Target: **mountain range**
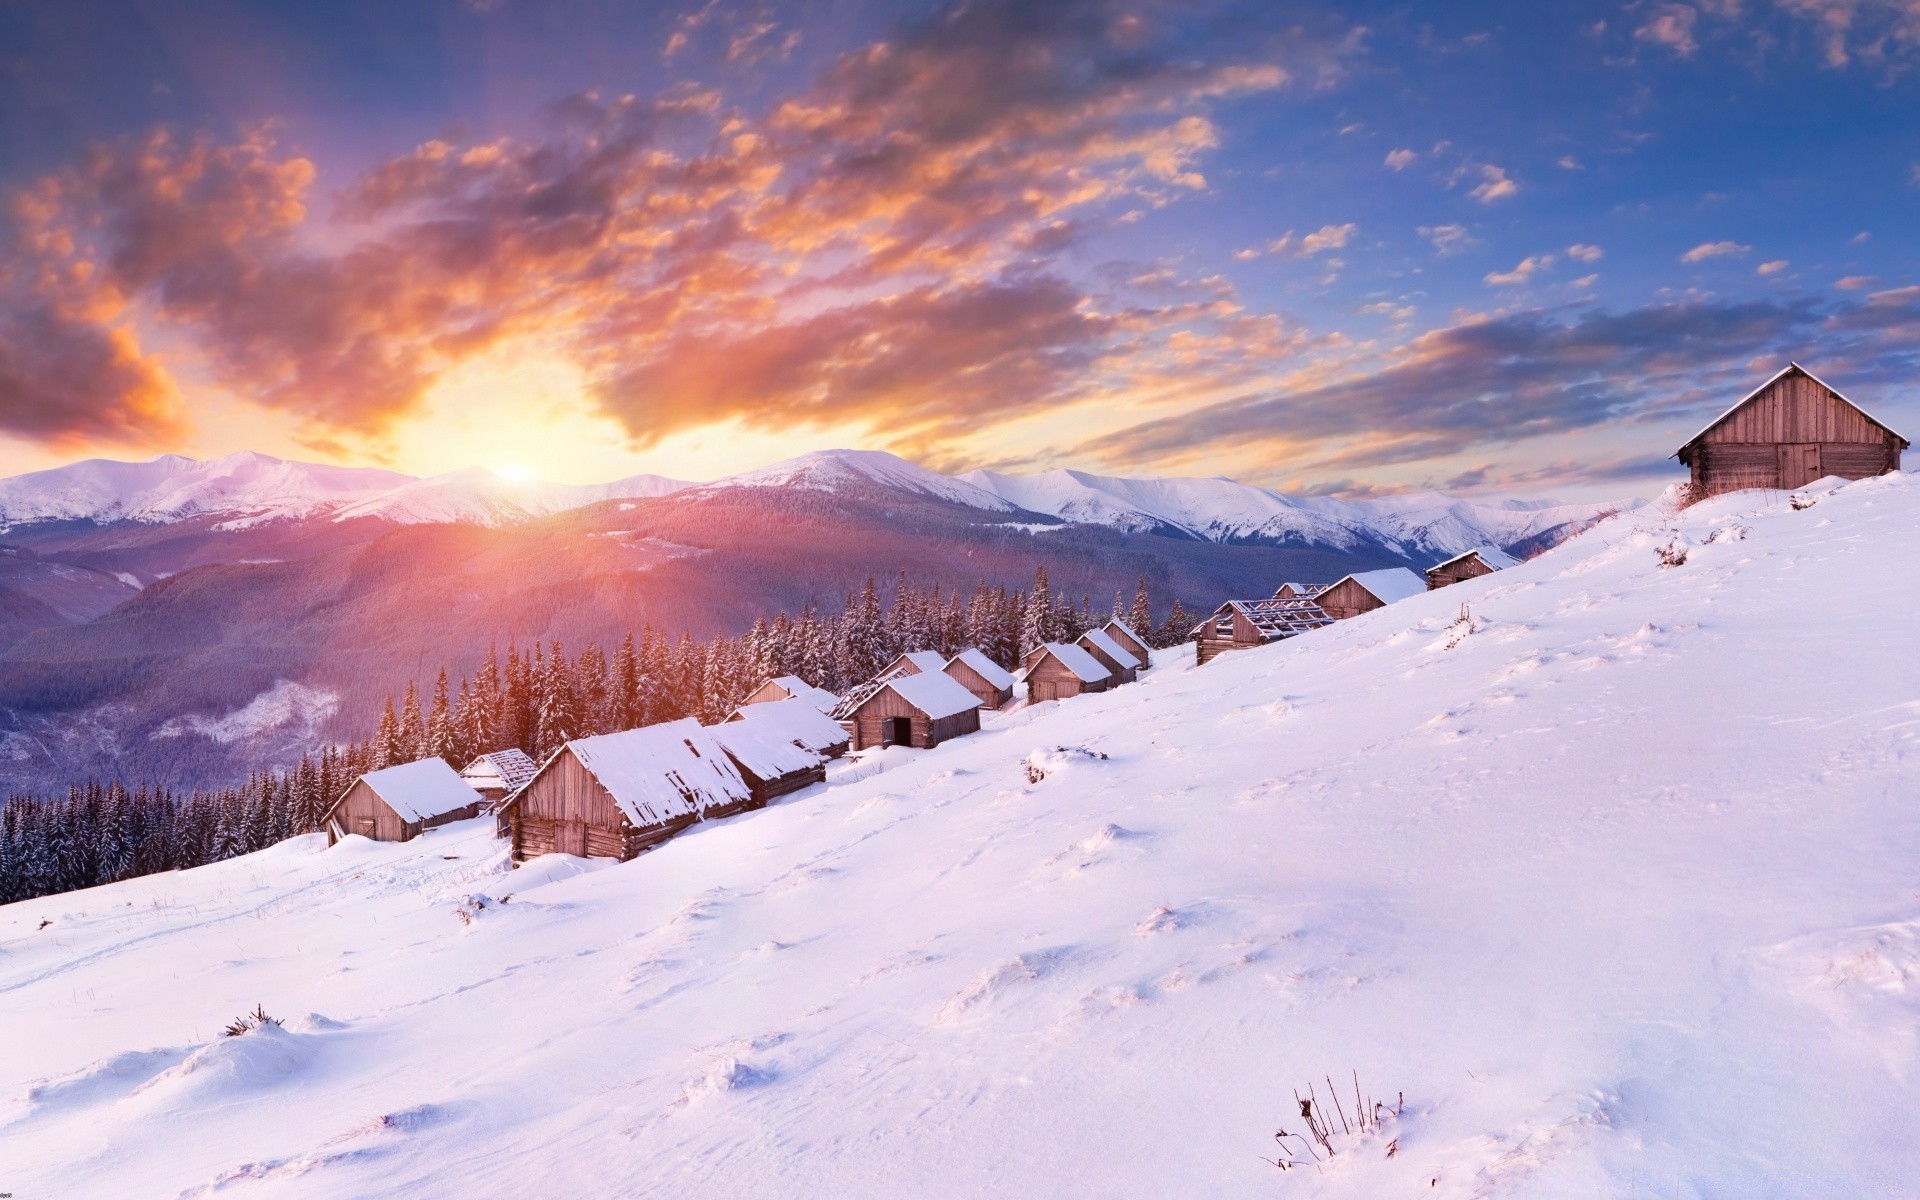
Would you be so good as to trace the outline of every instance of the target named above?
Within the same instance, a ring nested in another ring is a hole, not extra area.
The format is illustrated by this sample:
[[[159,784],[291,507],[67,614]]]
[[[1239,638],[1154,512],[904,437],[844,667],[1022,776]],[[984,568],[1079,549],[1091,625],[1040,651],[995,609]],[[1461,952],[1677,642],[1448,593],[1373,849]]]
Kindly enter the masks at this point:
[[[1099,603],[1145,578],[1160,614],[1175,600],[1202,611],[1226,597],[1267,594],[1281,578],[1328,581],[1356,568],[1427,564],[1484,543],[1525,555],[1556,543],[1617,505],[1466,501],[1431,493],[1362,500],[1301,498],[1224,479],[1133,479],[1062,470],[1027,476],[981,471],[945,476],[884,452],[831,450],[704,484],[643,475],[592,486],[517,481],[478,468],[426,478],[240,453],[205,462],[171,455],[136,463],[95,460],[0,480],[0,786],[45,789],[92,775],[193,785],[232,779],[320,739],[363,735],[383,697],[438,669],[468,670],[495,644],[612,641],[643,623],[702,636],[742,630],[757,617],[815,602],[833,608],[871,576],[886,588],[898,573],[951,588],[1026,585],[1043,563],[1059,592]]]

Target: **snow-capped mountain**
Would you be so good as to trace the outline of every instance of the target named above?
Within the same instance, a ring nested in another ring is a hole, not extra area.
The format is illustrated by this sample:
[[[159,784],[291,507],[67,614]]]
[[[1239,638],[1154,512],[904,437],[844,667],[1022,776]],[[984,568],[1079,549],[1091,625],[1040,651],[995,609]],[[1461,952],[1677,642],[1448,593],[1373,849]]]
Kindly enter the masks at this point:
[[[1911,665],[1920,654],[1920,479],[1896,475],[1816,490],[1808,512],[1774,494],[1732,493],[1679,512],[1630,512],[1520,566],[1197,668],[1190,650],[1163,651],[1139,683],[987,716],[982,731],[928,751],[887,747],[760,811],[704,823],[629,863],[551,855],[514,870],[486,817],[397,844],[311,835],[223,862],[0,907],[0,1159],[16,1194],[445,1198],[526,1194],[697,1198],[1051,1196],[1488,1197],[1908,1196],[1920,1168],[1912,1115],[1920,1087],[1920,898],[1915,892],[1920,738]],[[1295,1089],[1321,1106],[1362,1091],[1386,1102],[1380,1127],[1330,1131],[1331,1162],[1305,1151]],[[225,1038],[220,1027],[256,1004],[284,1023]],[[1848,598],[1843,619],[1805,599],[1813,585]]]
[[[1029,476],[980,471],[948,477],[882,451],[825,450],[700,485],[644,474],[593,486],[510,480],[477,468],[422,479],[384,470],[315,465],[244,452],[205,462],[169,455],[139,464],[97,460],[0,480],[0,529],[48,521],[167,523],[200,517],[232,530],[285,521],[376,518],[397,524],[472,524],[499,526],[613,499],[660,497],[685,492],[704,498],[736,488],[779,488],[872,495],[875,489],[953,504],[999,516],[1040,516],[1068,522],[1219,543],[1308,546],[1347,552],[1377,551],[1417,560],[1486,544],[1512,546],[1580,525],[1619,505],[1468,501],[1430,493],[1354,501],[1299,497],[1222,478],[1123,478],[1062,469]]]

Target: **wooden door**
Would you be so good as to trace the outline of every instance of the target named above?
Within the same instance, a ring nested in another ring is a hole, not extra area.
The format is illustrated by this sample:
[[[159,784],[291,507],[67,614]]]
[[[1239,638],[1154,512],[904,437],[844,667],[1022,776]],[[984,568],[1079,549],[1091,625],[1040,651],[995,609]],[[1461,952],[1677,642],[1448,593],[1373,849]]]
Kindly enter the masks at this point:
[[[888,725],[887,734],[890,744],[899,745],[911,745],[912,739],[911,719],[907,717],[894,717],[888,719]]]
[[[1779,446],[1781,487],[1792,490],[1804,486],[1823,476],[1819,444],[1796,443]]]
[[[557,822],[556,835],[556,849],[562,853],[585,857],[587,852],[586,847],[587,826],[584,821],[564,820]]]

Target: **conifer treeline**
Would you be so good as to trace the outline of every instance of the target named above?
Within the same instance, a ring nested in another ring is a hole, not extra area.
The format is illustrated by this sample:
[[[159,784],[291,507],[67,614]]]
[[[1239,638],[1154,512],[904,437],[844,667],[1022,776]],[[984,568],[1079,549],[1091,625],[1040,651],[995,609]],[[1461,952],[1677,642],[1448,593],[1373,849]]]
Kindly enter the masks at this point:
[[[903,574],[890,603],[884,606],[872,579],[835,614],[808,608],[758,620],[746,634],[699,641],[684,633],[674,640],[646,625],[610,651],[595,643],[571,653],[559,642],[491,651],[481,669],[453,684],[441,667],[425,704],[412,682],[398,704],[388,698],[374,734],[362,741],[303,754],[292,767],[257,771],[243,787],[190,792],[184,799],[167,789],[94,783],[75,787],[61,801],[15,796],[0,807],[0,903],[220,861],[317,829],[327,808],[361,773],[433,755],[459,767],[480,753],[518,747],[539,761],[567,740],[690,716],[709,724],[723,719],[751,689],[770,677],[792,674],[835,692],[865,680],[903,652],[930,648],[948,655],[970,646],[1011,667],[1038,643],[1073,639],[1106,619],[1084,595],[1077,603],[1054,595],[1043,566],[1029,591],[979,585],[970,595],[911,587]],[[1176,599],[1166,620],[1156,626],[1144,580],[1130,603],[1116,595],[1112,612],[1157,647],[1184,641],[1192,621]]]

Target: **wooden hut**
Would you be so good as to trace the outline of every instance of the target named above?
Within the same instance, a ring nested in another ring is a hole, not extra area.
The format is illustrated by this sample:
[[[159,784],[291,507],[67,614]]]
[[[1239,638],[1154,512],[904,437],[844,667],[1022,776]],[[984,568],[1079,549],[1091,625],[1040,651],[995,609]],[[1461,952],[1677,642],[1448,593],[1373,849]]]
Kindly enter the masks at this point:
[[[1424,577],[1403,566],[1348,575],[1325,589],[1313,601],[1329,616],[1336,620],[1348,619],[1427,591],[1427,585]]]
[[[1282,582],[1273,594],[1273,599],[1309,599],[1317,595],[1321,589],[1316,586],[1294,581]]]
[[[729,716],[728,723],[747,721],[770,723],[785,737],[830,759],[841,757],[848,750],[850,739],[846,730],[830,716],[817,710],[805,699],[796,697],[791,699],[742,707]]]
[[[734,763],[708,730],[690,718],[567,742],[543,763],[532,780],[508,799],[501,811],[516,863],[550,852],[628,860],[668,839],[705,816],[726,816],[754,806],[752,790]]]
[[[750,808],[762,808],[772,799],[824,781],[827,755],[809,747],[799,738],[788,736],[778,720],[750,719],[736,722],[729,721],[708,729],[714,739],[733,762],[747,783],[751,797]]]
[[[848,729],[853,751],[892,745],[904,745],[925,749],[934,747],[951,738],[978,731],[980,727],[980,700],[943,670],[896,676],[850,695],[833,714]]]
[[[1092,629],[1083,634],[1075,643],[1092,655],[1108,673],[1111,685],[1116,685],[1134,682],[1141,663],[1102,629]]]
[[[1019,680],[1026,683],[1029,703],[1070,698],[1085,693],[1104,692],[1113,682],[1109,669],[1080,645],[1050,642],[1034,648],[1025,658]]]
[[[1745,488],[1797,489],[1825,476],[1857,479],[1897,471],[1908,441],[1794,362],[1707,425],[1677,450],[1673,456],[1689,468],[1696,499]]]
[[[496,811],[507,797],[530,780],[537,770],[537,764],[521,750],[514,748],[480,755],[461,770],[460,777],[482,797],[483,811]]]
[[[478,815],[482,798],[444,760],[434,757],[386,768],[360,776],[329,809],[322,820],[330,845],[351,833],[382,841],[400,842],[410,840],[425,830]]]
[[[903,653],[875,675],[876,680],[884,680],[898,676],[925,673],[942,673],[948,660],[936,651],[921,650]]]
[[[1203,665],[1225,652],[1261,646],[1329,625],[1333,620],[1312,598],[1228,601],[1190,631],[1196,647],[1196,664]]]
[[[970,648],[961,651],[947,661],[943,670],[974,695],[985,709],[998,709],[1012,698],[1014,676],[978,649]]]
[[[742,701],[742,706],[779,702],[789,699],[801,699],[823,713],[831,711],[839,702],[839,697],[827,690],[813,686],[797,676],[787,675],[770,679],[759,686]]]
[[[1457,555],[1430,568],[1425,573],[1427,590],[1433,590],[1518,565],[1521,561],[1494,546],[1480,546]]]
[[[1151,650],[1144,637],[1132,630],[1126,623],[1116,617],[1111,619],[1101,628],[1104,632],[1139,661],[1141,671],[1151,667]]]

